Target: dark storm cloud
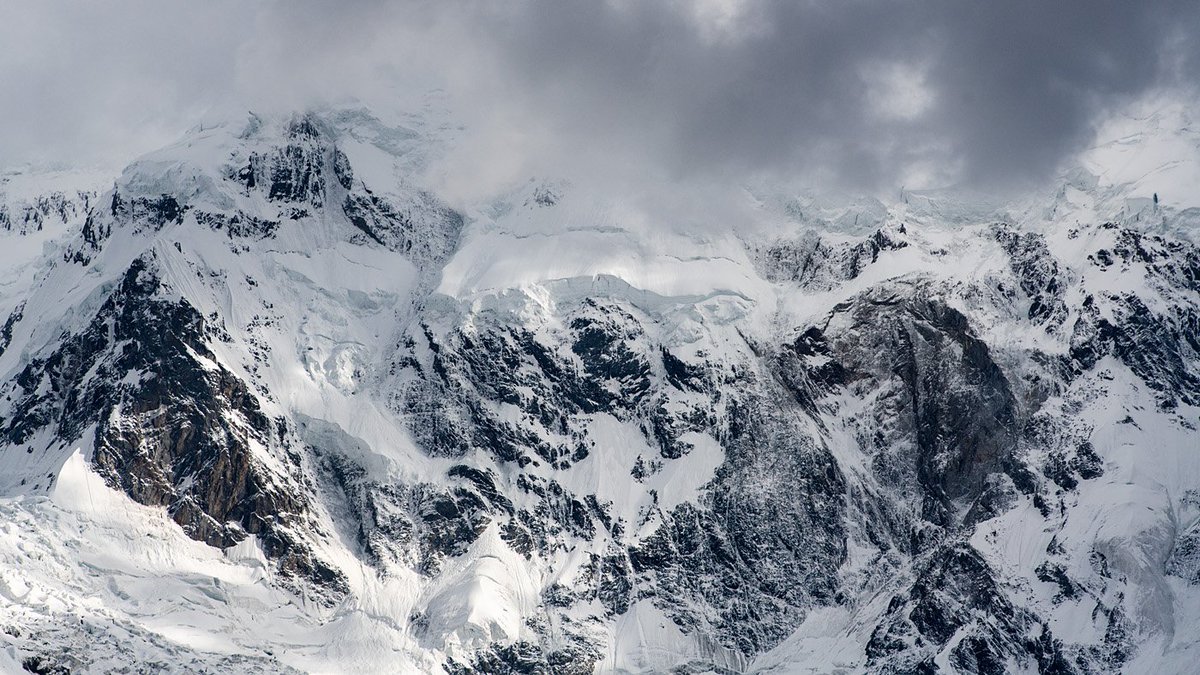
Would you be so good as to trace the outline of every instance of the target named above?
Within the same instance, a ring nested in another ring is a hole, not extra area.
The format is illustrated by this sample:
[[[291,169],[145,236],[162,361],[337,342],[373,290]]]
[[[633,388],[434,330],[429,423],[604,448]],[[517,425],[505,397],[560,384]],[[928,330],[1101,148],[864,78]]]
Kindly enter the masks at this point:
[[[706,35],[686,5],[675,3],[545,3],[495,19],[490,33],[532,106],[550,109],[552,118],[577,130],[620,135],[633,128],[677,170],[710,167],[830,173],[840,181],[861,186],[896,180],[905,167],[922,162],[956,168],[957,176],[982,183],[1038,178],[1087,141],[1098,117],[1150,88],[1184,85],[1196,78],[1196,50],[1200,37],[1200,2],[1104,2],[1019,0],[1002,2],[764,2],[737,3],[729,25]],[[897,111],[913,83],[927,100],[914,109]],[[898,82],[908,72],[917,82]]]
[[[1151,91],[1189,89],[1200,74],[1200,4],[1194,1],[972,1],[638,0],[455,2],[361,0],[345,3],[304,1],[193,5],[181,3],[38,3],[5,9],[0,50],[0,112],[7,122],[0,134],[0,158],[70,151],[114,152],[148,142],[145,130],[182,124],[207,107],[296,107],[318,98],[352,95],[375,100],[433,86],[442,87],[475,128],[478,151],[463,163],[499,174],[552,170],[560,163],[616,174],[631,166],[683,179],[767,174],[851,188],[877,189],[902,183],[964,181],[987,187],[1038,180],[1088,143],[1094,124],[1104,115]]]

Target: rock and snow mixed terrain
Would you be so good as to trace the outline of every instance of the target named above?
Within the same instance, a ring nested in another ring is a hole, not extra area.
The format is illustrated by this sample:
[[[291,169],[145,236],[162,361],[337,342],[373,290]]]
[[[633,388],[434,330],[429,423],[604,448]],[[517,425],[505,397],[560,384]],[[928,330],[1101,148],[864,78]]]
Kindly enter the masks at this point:
[[[0,194],[0,670],[43,672],[448,672],[452,673],[839,672],[1187,672],[1200,655],[1200,256],[1200,139],[1181,107],[1127,121],[1042,194],[1008,205],[950,192],[903,192],[893,204],[748,187],[744,196],[756,220],[693,233],[647,219],[617,198],[565,182],[533,181],[480,205],[452,205],[420,182],[428,163],[453,142],[454,128],[417,115],[385,120],[363,109],[343,108],[198,128],[177,144],[136,161],[113,181],[90,174],[5,173]]]

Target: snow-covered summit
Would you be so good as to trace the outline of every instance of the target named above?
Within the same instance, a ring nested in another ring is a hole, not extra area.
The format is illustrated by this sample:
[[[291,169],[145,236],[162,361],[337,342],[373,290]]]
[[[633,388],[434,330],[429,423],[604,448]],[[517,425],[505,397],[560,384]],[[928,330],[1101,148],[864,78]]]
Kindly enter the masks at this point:
[[[1176,672],[1195,660],[1200,462],[1194,451],[1200,397],[1200,252],[1179,233],[1187,228],[1188,122],[1163,112],[1095,150],[1048,191],[1012,202],[945,191],[907,191],[887,200],[753,186],[712,226],[693,228],[577,180],[534,179],[469,205],[440,197],[428,172],[458,137],[438,116],[390,116],[344,107],[200,125],[177,143],[139,159],[56,218],[51,239],[5,285],[0,348],[0,509],[0,665],[99,672],[131,660],[167,668],[286,672],[705,672]],[[21,178],[10,176],[4,204],[14,204]]]

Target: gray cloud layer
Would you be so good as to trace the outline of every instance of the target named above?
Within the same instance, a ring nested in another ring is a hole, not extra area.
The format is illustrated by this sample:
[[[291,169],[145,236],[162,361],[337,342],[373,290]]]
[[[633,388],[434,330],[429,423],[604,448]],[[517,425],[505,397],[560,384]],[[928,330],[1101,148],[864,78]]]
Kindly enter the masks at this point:
[[[613,173],[635,164],[667,177],[710,178],[763,174],[860,189],[955,181],[996,188],[1039,179],[1088,142],[1098,119],[1150,91],[1187,89],[1200,79],[1200,4],[1193,0],[923,1],[697,0],[518,1],[510,3],[363,0],[358,2],[161,3],[157,2],[69,3],[52,0],[4,9],[0,26],[0,164],[28,159],[106,158],[147,149],[187,126],[208,108],[300,107],[315,99],[350,95],[377,100],[435,86],[443,88],[476,130],[478,150],[461,164],[498,164],[497,175],[569,164]]]

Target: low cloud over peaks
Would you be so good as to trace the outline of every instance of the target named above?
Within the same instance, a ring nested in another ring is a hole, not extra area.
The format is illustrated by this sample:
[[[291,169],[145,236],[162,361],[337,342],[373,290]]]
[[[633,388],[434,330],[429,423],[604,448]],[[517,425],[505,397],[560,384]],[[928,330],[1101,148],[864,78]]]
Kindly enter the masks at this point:
[[[380,105],[402,105],[412,92],[441,88],[472,131],[461,165],[500,182],[530,172],[612,175],[629,170],[670,180],[738,181],[748,175],[768,175],[811,184],[866,191],[957,183],[998,190],[1042,179],[1089,143],[1101,118],[1152,91],[1192,96],[1191,82],[1200,81],[1200,44],[1190,35],[1200,23],[1200,2],[1169,0],[1144,2],[1015,0],[1003,3],[861,0],[832,3],[781,0],[440,2],[412,0],[328,3],[309,1],[244,3],[48,2],[9,8],[0,27],[0,112],[8,122],[0,132],[0,160],[125,160],[189,126],[207,110],[302,107],[318,100],[352,96]]]

